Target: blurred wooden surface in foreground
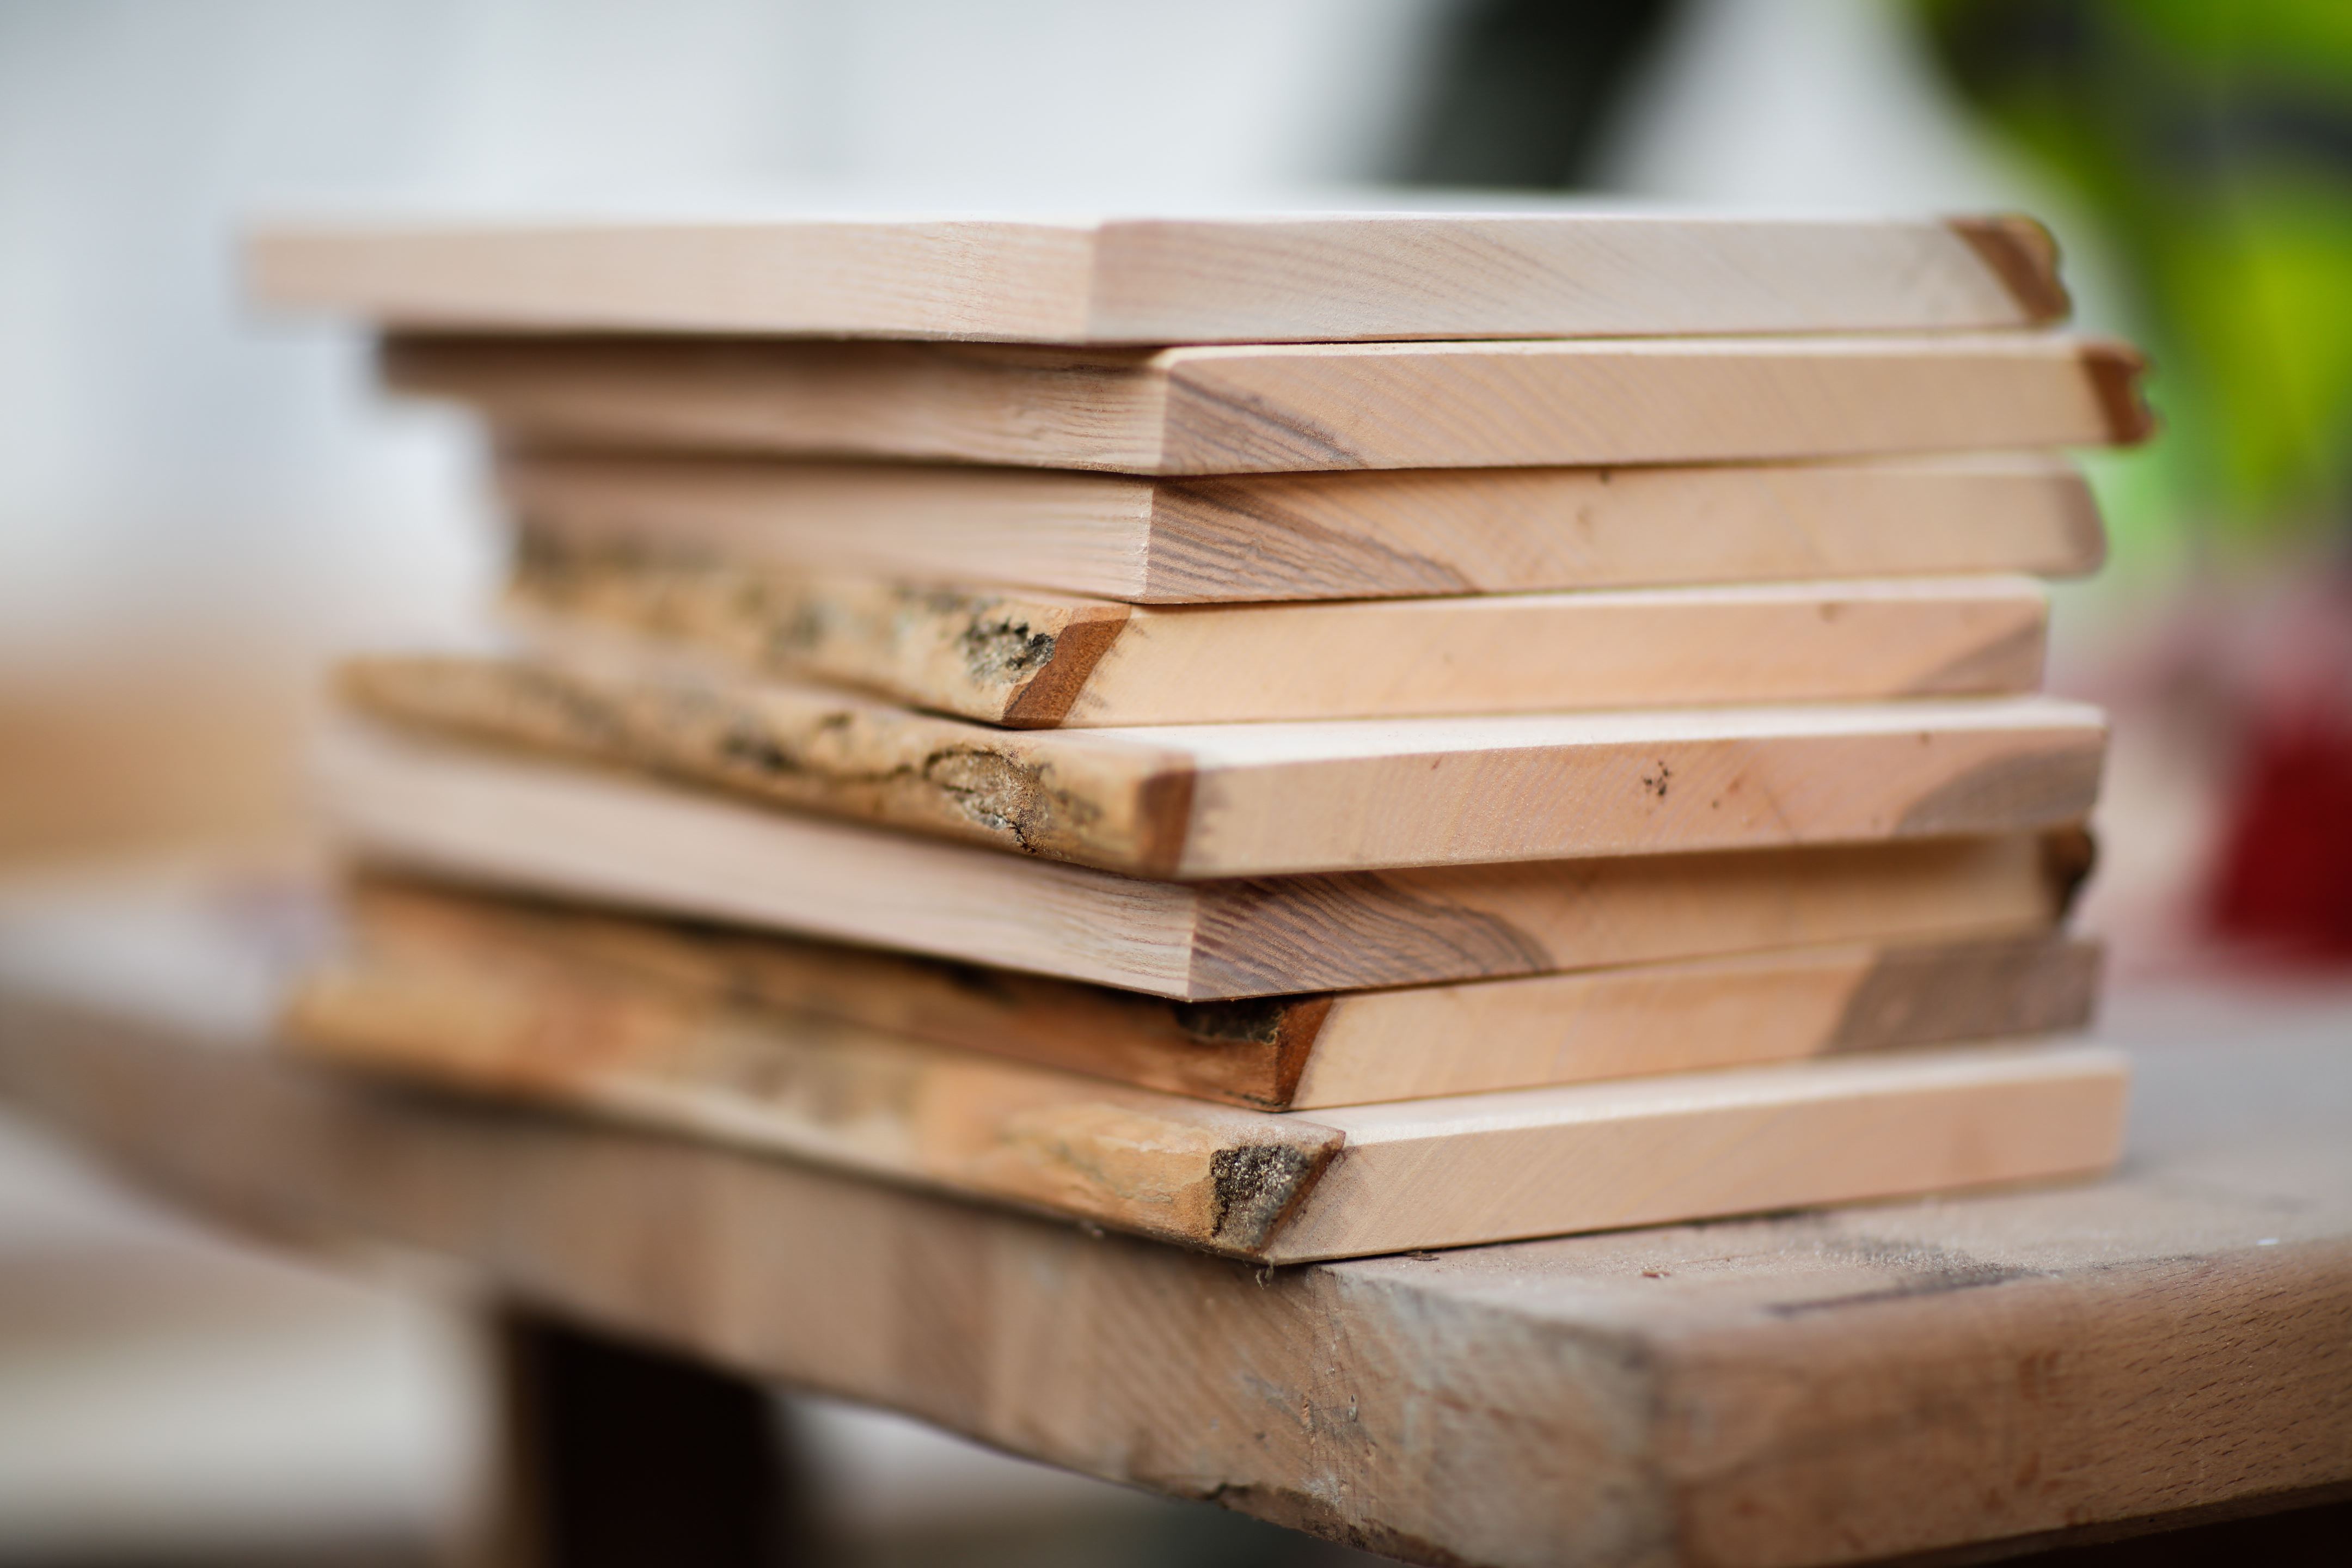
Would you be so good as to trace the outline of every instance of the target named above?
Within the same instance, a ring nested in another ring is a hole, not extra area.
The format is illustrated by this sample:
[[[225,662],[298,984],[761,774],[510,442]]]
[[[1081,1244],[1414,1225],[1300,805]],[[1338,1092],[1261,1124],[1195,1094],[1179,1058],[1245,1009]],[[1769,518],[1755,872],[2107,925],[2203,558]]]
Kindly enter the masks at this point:
[[[149,1185],[222,1221],[283,1238],[395,1243],[462,1260],[498,1291],[732,1370],[900,1409],[1012,1451],[1428,1563],[1802,1564],[2062,1542],[2340,1498],[2352,1484],[2352,1064],[2341,997],[2280,1020],[2226,1007],[2134,1047],[2140,1091],[2124,1173],[2100,1184],[1268,1270],[704,1145],[401,1091],[291,1067],[262,1052],[267,985],[239,1007],[200,991],[239,946],[299,957],[299,897],[26,904],[0,926],[0,1092]]]
[[[283,668],[136,665],[63,670],[41,676],[21,668],[0,673],[0,868],[50,868],[76,861],[200,847],[254,847],[289,844],[298,834],[297,747],[314,667],[290,658]]]

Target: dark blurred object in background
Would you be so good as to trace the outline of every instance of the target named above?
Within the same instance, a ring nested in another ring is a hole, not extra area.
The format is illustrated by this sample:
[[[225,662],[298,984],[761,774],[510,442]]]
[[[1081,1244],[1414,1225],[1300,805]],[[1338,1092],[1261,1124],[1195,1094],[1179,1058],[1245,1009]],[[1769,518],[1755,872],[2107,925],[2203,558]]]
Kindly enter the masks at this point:
[[[1679,7],[1677,0],[1487,0],[1465,7],[1441,49],[1420,122],[1407,138],[1397,174],[1406,184],[1498,189],[1559,189],[1588,184],[1611,117],[1640,64],[1654,51]]]

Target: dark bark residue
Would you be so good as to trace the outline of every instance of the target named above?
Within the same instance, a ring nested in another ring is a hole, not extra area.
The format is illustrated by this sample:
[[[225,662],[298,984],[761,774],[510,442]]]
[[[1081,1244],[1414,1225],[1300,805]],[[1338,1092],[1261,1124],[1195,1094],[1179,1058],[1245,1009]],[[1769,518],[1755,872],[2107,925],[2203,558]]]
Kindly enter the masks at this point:
[[[1212,1157],[1213,1208],[1212,1236],[1218,1243],[1250,1250],[1264,1246],[1276,1224],[1318,1171],[1320,1161],[1310,1152],[1287,1143],[1262,1143],[1218,1150]]]
[[[1172,1006],[1176,1024],[1188,1037],[1204,1043],[1247,1043],[1270,1045],[1277,1042],[1286,1016],[1296,1002],[1292,997],[1263,997],[1234,1000],[1177,1003]]]
[[[1049,633],[1034,630],[1027,620],[1007,616],[989,617],[976,613],[956,636],[955,646],[971,679],[982,684],[997,684],[1025,679],[1052,661],[1057,639]]]

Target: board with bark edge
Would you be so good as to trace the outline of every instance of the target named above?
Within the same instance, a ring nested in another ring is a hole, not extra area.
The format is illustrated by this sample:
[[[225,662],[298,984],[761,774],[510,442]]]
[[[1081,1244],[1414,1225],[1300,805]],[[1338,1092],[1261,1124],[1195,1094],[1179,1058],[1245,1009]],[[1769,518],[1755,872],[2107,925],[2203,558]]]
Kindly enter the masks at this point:
[[[1971,695],[2032,690],[2042,678],[2048,593],[2027,577],[1932,578],[1312,603],[1147,607],[1024,590],[803,574],[688,555],[575,549],[525,535],[508,595],[510,624],[541,643],[585,631],[618,629],[711,652],[750,673],[856,687],[940,711],[1019,728],[1225,723]]]
[[[1180,883],[1149,880],[751,805],[647,780],[460,745],[346,721],[329,729],[316,752],[317,797],[347,848],[359,857],[499,887],[877,945],[1196,1000],[1490,978],[1829,942],[2021,934],[2053,927],[2088,866],[2087,838],[2079,830],[1882,844]]]
[[[747,1032],[730,1007],[579,969],[445,950],[438,963],[376,952],[328,966],[296,991],[286,1032],[313,1055],[395,1075],[604,1111],[656,1126],[1024,1205],[1232,1255],[1287,1263],[1960,1188],[2101,1170],[2117,1154],[2125,1074],[2119,1054],[2094,1047],[1981,1046],[1280,1114],[1249,1111],[1134,1089],[817,1018],[772,1016]]]
[[[1197,1099],[1276,1110],[1511,1089],[2079,1029],[2090,1019],[2100,964],[2097,942],[2057,934],[1902,944],[1864,942],[1459,984],[1272,997],[1236,1003],[1187,1003],[1013,972],[698,923],[646,920],[561,902],[487,896],[414,879],[372,876],[345,889],[346,942],[394,964],[514,959],[546,970],[625,976],[702,1003],[724,1000],[736,1009],[747,1055],[765,1014],[809,1015]]]
[[[1198,879],[1996,833],[2079,821],[2095,803],[2105,742],[2105,719],[2087,705],[2050,698],[1372,721],[1012,731],[912,711],[835,690],[643,668],[643,661],[452,655],[378,657],[348,661],[338,673],[343,700],[359,712],[419,729],[660,774],[773,805],[823,813],[1136,876]]]

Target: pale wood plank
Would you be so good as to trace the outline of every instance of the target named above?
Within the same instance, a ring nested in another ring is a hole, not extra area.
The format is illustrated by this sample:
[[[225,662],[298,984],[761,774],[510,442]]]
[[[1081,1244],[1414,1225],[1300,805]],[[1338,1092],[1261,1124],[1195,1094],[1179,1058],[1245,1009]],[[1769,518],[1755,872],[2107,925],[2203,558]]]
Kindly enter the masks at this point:
[[[1990,1047],[1335,1109],[1307,1116],[1234,1110],[894,1036],[810,1015],[757,1014],[622,975],[591,976],[575,965],[446,948],[436,954],[360,952],[312,974],[295,994],[287,1030],[304,1053],[392,1074],[572,1106],[854,1169],[1027,1205],[1185,1245],[1277,1262],[1353,1256],[2081,1173],[2113,1163],[2126,1079],[2119,1058],[2100,1048]]]
[[[696,556],[569,547],[527,538],[509,593],[519,624],[542,642],[575,626],[622,628],[704,648],[751,672],[850,685],[989,723],[1027,728],[1221,723],[1977,694],[2029,690],[2040,681],[2046,633],[2047,592],[2027,577],[1929,578],[1324,603],[1145,607],[1037,593],[803,574]]]
[[[1252,215],[1080,219],[780,217],[727,221],[475,222],[279,225],[260,231],[247,248],[253,288],[271,303],[342,310],[409,324],[1112,342],[1377,339],[1979,327],[2032,324],[2063,317],[2067,308],[2047,231],[2026,218],[1795,220],[1559,211],[1544,213]]]
[[[2136,1048],[2132,1158],[2113,1180],[2057,1190],[1684,1226],[1275,1270],[980,1207],[713,1146],[551,1118],[488,1117],[422,1096],[382,1094],[215,1042],[218,939],[160,944],[152,909],[67,916],[83,941],[136,930],[108,954],[63,954],[89,980],[76,1006],[35,985],[24,959],[65,939],[20,916],[0,942],[12,983],[0,1001],[0,1091],[136,1182],[219,1222],[352,1256],[351,1242],[426,1249],[479,1283],[753,1375],[898,1408],[1027,1456],[1252,1513],[1418,1562],[1583,1568],[1637,1562],[1742,1568],[2074,1541],[2211,1511],[2284,1506],[2352,1482],[2352,1372],[2342,1353],[2352,1281],[2352,1152],[2339,1127],[2351,1063],[2311,1012],[2283,1019],[2242,995],[2227,1035]],[[283,952],[282,895],[201,900],[208,921],[234,913],[254,957]],[[133,1022],[119,1011],[128,993],[168,996],[163,1022]],[[139,957],[173,984],[142,983]]]
[[[824,936],[1196,999],[1464,980],[1832,942],[2004,934],[2048,929],[2083,871],[2083,852],[2072,836],[1917,840],[1876,846],[1683,855],[1187,883],[1152,881],[791,814],[587,769],[461,748],[384,730],[346,724],[321,748],[320,777],[329,813],[359,852],[484,882]]]
[[[1985,1046],[1319,1110],[1313,1124],[1336,1128],[1346,1142],[1264,1251],[1271,1261],[1297,1262],[1622,1226],[2100,1173],[2120,1157],[2127,1071],[2120,1055],[2104,1047]]]
[[[2070,577],[2096,570],[2105,548],[2096,508],[2079,473],[2061,458],[2022,455],[1703,468],[1433,469],[1169,479],[1003,468],[522,450],[504,454],[498,473],[504,500],[535,535],[581,545],[692,552],[793,570],[1011,584],[1144,604],[1404,596],[2000,572]]]
[[[2106,341],[2021,333],[1980,335],[1195,346],[1144,353],[979,345],[741,340],[404,337],[387,344],[383,370],[394,389],[468,401],[516,439],[797,455],[856,455],[1176,475],[1396,468],[1574,466],[1795,458],[2133,443],[2151,428],[2134,385],[2142,363],[2130,349]]]
[[[369,877],[348,892],[346,942],[391,965],[464,963],[630,978],[705,1005],[723,1000],[741,1011],[732,1048],[754,1053],[761,1011],[814,1016],[1152,1089],[1261,1110],[1297,1110],[1738,1066],[1824,1055],[2076,1030],[2089,1023],[2099,968],[2096,942],[2047,935],[1905,945],[1861,943],[1468,984],[1196,1004],[881,951],[623,917],[596,909],[486,897],[423,882]]]
[[[820,689],[558,658],[419,654],[349,660],[339,671],[339,690],[356,710],[415,728],[536,749],[721,787],[740,795],[1132,875],[1191,879],[1888,839],[2045,827],[2083,819],[2095,802],[2106,730],[2097,709],[2055,699],[1339,722],[1007,732]]]

